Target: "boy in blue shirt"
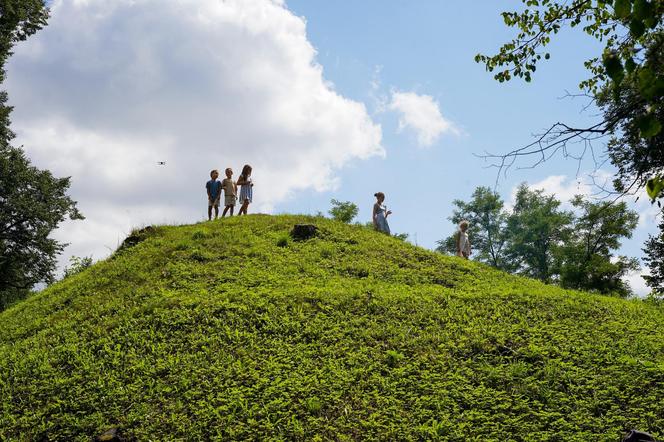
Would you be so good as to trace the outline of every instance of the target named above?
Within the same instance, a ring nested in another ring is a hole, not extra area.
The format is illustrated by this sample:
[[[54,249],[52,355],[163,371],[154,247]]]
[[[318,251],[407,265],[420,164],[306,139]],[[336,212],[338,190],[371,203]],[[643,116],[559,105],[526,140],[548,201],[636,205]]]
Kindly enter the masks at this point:
[[[211,220],[212,216],[212,209],[214,206],[215,212],[215,219],[217,219],[219,211],[219,206],[222,186],[221,182],[216,179],[219,177],[219,172],[215,169],[210,172],[211,179],[206,183],[206,187],[208,198],[208,220]]]

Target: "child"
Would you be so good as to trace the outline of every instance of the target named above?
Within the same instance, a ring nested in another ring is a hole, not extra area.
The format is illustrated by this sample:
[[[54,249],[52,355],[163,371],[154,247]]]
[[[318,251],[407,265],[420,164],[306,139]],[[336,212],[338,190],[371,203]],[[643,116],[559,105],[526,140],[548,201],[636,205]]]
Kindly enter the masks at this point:
[[[245,165],[242,170],[242,172],[236,184],[241,186],[240,191],[240,198],[241,207],[238,213],[238,217],[243,214],[247,215],[247,210],[248,206],[252,201],[253,188],[253,184],[250,176],[251,176],[252,169],[250,165]]]
[[[236,202],[237,186],[233,181],[231,177],[232,177],[233,172],[231,168],[227,168],[225,171],[226,178],[222,182],[221,184],[224,191],[225,199],[225,207],[221,217],[225,217],[227,212],[228,212],[230,208],[230,216],[233,216],[234,208]]]
[[[211,179],[206,184],[207,193],[208,197],[208,220],[211,220],[212,216],[212,209],[214,206],[215,212],[215,219],[217,219],[219,210],[219,206],[221,191],[221,183],[217,179],[219,175],[218,171],[215,169],[210,172]]]
[[[459,230],[457,233],[456,243],[457,247],[457,256],[463,257],[466,259],[468,259],[471,253],[471,247],[468,236],[467,231],[469,225],[468,221],[464,220],[459,223]]]
[[[387,218],[392,212],[387,210],[383,204],[385,197],[384,193],[378,192],[374,194],[377,200],[373,207],[373,224],[375,229],[386,234],[390,235],[390,230],[389,226],[387,222]]]

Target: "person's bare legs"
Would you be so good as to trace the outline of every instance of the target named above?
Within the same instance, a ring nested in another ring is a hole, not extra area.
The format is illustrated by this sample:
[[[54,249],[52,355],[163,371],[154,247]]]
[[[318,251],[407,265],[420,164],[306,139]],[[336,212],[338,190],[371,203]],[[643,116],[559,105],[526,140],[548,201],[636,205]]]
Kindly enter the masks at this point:
[[[212,206],[210,206],[212,205],[208,206],[208,220],[211,220],[212,218]]]
[[[219,208],[218,206],[214,206],[215,215],[215,219],[219,218],[218,217],[219,212]]]
[[[224,210],[222,214],[222,218],[225,217],[228,211],[231,206],[225,206]],[[231,211],[231,215],[232,217],[232,213]]]
[[[238,216],[243,215],[241,214],[247,215],[247,210],[249,203],[249,201],[245,199],[238,213]]]

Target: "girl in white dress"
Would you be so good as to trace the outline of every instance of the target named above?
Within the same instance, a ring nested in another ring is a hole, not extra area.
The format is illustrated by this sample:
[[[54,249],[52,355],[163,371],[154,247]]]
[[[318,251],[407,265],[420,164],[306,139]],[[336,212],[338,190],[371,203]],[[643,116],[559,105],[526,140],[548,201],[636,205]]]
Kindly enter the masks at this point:
[[[374,227],[377,230],[390,235],[390,230],[389,226],[387,222],[387,218],[392,212],[386,209],[386,208],[383,204],[385,197],[384,193],[378,192],[374,194],[377,200],[373,207],[373,215],[372,215]]]

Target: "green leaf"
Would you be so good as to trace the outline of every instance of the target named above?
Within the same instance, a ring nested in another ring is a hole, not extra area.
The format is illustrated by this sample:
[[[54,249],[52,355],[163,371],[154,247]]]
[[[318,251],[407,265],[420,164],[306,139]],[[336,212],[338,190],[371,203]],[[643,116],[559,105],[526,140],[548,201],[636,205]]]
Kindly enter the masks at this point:
[[[637,66],[633,59],[631,57],[627,59],[625,63],[625,68],[628,73],[630,73],[634,72]]]
[[[612,53],[609,53],[604,55],[603,62],[607,75],[615,82],[619,84],[624,76],[624,72],[622,64],[618,56]]]
[[[664,95],[664,76],[658,76],[648,67],[643,67],[638,74],[638,88],[642,96],[649,101]]]
[[[657,198],[663,193],[664,189],[664,177],[655,177],[648,180],[646,186],[646,190],[649,197],[653,200]]]
[[[636,121],[637,126],[639,129],[643,138],[650,138],[656,135],[660,132],[662,127],[656,116],[653,114],[649,114],[638,118]]]
[[[629,27],[631,35],[635,38],[639,38],[640,37],[645,33],[646,27],[643,21],[636,19],[632,19],[630,22]]]
[[[625,19],[630,15],[631,11],[631,2],[628,0],[615,0],[614,5],[614,10],[616,18]]]
[[[646,19],[650,14],[652,9],[652,5],[646,0],[635,0],[633,7],[633,16],[635,19],[642,20]]]
[[[659,22],[659,18],[658,16],[653,14],[644,19],[644,23],[648,28],[653,29],[656,27]]]

